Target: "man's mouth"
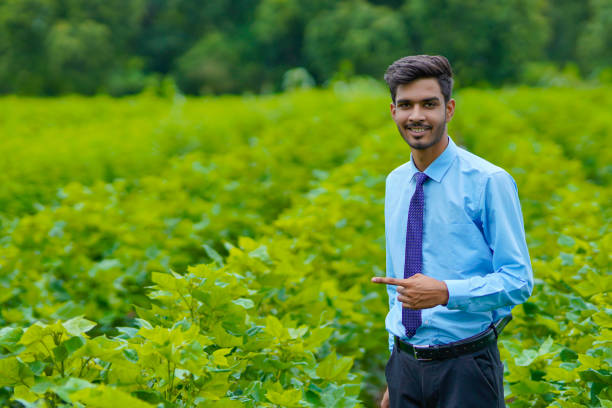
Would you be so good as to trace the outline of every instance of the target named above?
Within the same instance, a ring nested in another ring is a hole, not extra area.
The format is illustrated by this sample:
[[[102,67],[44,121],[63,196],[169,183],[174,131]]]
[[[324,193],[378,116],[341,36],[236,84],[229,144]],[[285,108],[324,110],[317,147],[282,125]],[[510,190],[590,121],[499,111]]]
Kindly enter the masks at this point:
[[[405,130],[406,129],[416,134],[423,133],[430,129],[432,127],[428,126],[405,126]]]

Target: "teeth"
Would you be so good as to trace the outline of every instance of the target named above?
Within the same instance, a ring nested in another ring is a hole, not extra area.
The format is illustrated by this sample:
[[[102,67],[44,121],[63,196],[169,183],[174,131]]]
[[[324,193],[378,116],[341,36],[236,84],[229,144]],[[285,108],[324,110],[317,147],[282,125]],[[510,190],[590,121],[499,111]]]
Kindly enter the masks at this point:
[[[426,129],[421,127],[419,128],[414,127],[410,129],[415,132],[424,132],[425,130]]]

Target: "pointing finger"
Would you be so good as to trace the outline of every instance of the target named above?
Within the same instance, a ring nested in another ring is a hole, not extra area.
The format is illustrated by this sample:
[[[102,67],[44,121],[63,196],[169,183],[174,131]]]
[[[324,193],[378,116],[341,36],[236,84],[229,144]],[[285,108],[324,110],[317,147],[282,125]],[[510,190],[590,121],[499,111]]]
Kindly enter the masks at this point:
[[[397,285],[401,286],[403,284],[403,280],[394,278],[382,277],[375,277],[371,279],[373,283],[387,284],[390,285]]]

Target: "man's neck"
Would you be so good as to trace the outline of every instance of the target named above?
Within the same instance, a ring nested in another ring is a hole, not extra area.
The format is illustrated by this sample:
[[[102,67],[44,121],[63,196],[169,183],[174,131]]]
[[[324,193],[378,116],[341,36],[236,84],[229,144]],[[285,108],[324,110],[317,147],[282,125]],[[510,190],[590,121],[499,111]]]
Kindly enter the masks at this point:
[[[442,154],[448,145],[449,139],[447,134],[445,134],[440,143],[430,147],[430,148],[421,150],[413,149],[412,152],[412,158],[414,163],[418,170],[422,172],[438,157]]]

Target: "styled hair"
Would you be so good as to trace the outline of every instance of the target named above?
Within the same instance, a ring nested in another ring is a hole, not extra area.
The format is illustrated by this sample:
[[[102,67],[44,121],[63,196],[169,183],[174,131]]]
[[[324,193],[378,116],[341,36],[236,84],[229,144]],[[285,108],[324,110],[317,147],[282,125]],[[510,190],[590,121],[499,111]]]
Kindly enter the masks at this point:
[[[393,102],[395,103],[397,89],[399,85],[410,83],[418,79],[427,78],[436,78],[446,103],[450,100],[453,86],[453,74],[451,65],[445,56],[416,55],[414,56],[406,56],[392,63],[388,68],[383,78],[388,84]]]

